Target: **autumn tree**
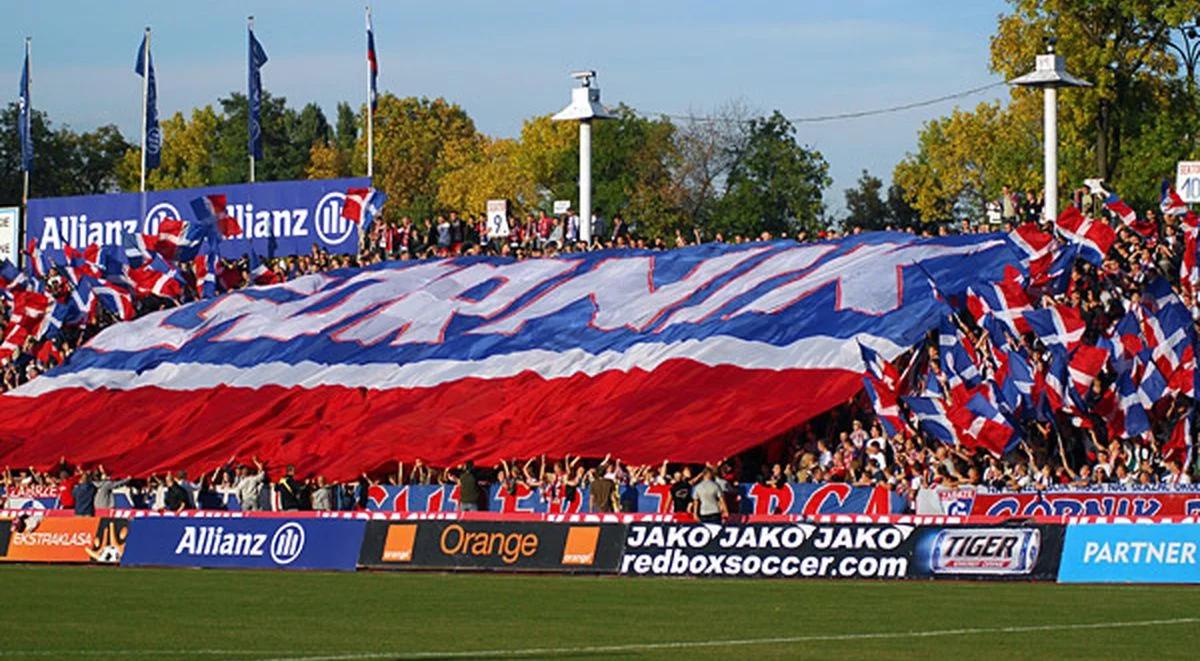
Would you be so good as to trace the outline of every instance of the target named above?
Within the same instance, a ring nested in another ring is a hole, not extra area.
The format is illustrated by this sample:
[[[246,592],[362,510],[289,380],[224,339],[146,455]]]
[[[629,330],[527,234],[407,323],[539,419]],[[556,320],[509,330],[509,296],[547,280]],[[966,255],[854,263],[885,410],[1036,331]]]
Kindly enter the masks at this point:
[[[374,185],[388,193],[390,214],[403,213],[417,217],[428,216],[438,209],[438,191],[441,178],[447,171],[443,157],[448,145],[460,141],[473,139],[476,135],[474,123],[460,107],[441,98],[435,99],[408,97],[403,99],[387,93],[380,95],[374,117]],[[356,171],[365,171],[365,135],[360,135],[353,166]]]

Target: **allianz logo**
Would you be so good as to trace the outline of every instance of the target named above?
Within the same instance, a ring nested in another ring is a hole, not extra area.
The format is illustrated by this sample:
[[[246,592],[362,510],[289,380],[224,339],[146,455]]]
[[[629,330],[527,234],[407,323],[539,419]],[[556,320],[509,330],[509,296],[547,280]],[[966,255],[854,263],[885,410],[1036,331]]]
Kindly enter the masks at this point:
[[[237,219],[244,232],[236,238],[245,239],[284,238],[311,238],[313,230],[321,241],[330,246],[340,245],[353,235],[357,225],[341,216],[346,193],[339,191],[330,191],[322,196],[313,207],[280,208],[256,207],[253,203],[230,201],[226,208],[227,212]],[[141,222],[134,218],[101,218],[90,216],[87,212],[42,216],[43,224],[39,242],[42,250],[61,250],[65,244],[79,247],[91,244],[104,245],[121,245],[123,235],[141,234],[156,235],[163,218],[174,218],[192,221],[194,214],[187,206],[162,201],[150,206]]]
[[[223,526],[188,525],[184,527],[181,537],[174,550],[174,555],[231,557],[262,557],[267,554],[273,562],[280,565],[286,565],[296,560],[303,551],[305,540],[305,529],[296,522],[288,522],[275,530],[268,541],[268,533],[259,533],[226,531]]]

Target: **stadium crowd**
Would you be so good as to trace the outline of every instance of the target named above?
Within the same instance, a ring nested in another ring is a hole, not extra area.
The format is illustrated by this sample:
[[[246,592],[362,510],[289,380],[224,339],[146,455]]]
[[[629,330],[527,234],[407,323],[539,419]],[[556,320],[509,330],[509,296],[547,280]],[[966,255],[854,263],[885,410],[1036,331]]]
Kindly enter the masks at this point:
[[[421,463],[335,485],[318,476],[235,457],[209,474],[194,479],[181,472],[150,476],[112,476],[99,466],[74,466],[65,458],[50,470],[5,470],[6,492],[38,490],[56,495],[62,506],[84,514],[111,506],[114,489],[130,489],[155,510],[221,506],[225,495],[234,493],[245,508],[338,510],[364,508],[372,484],[458,484],[467,510],[478,505],[484,486],[535,489],[550,503],[588,488],[594,509],[620,508],[616,493],[622,485],[669,485],[675,507],[713,509],[698,502],[714,483],[726,507],[738,483],[845,482],[863,486],[882,485],[912,499],[923,486],[980,487],[1017,490],[1071,487],[1157,485],[1167,488],[1191,482],[1195,403],[1195,359],[1198,220],[1165,184],[1160,208],[1137,214],[1112,193],[1093,183],[1075,192],[1074,202],[1054,222],[1041,222],[1041,202],[1031,194],[1022,199],[1006,189],[992,221],[924,229],[923,234],[1007,231],[1030,258],[1028,273],[1011,273],[987,292],[967,292],[923,345],[887,363],[864,350],[868,386],[859,397],[753,450],[709,466],[674,465],[629,466],[616,459],[522,457],[491,467],[430,467]],[[585,250],[626,247],[659,249],[727,239],[677,233],[673,241],[641,237],[634,222],[593,220],[593,244],[580,244],[578,218],[543,214],[512,221],[507,238],[489,237],[483,218],[450,214],[420,222],[374,223],[357,255],[312,254],[259,261],[253,255],[237,260],[169,259],[147,250],[144,259],[170,263],[151,278],[113,276],[96,250],[68,252],[62,262],[20,273],[10,264],[0,265],[0,320],[7,330],[0,354],[3,393],[70,359],[72,352],[105,327],[133,316],[255,284],[272,284],[314,272],[398,260],[481,254],[534,258]],[[837,239],[838,230],[818,235],[731,237],[729,241]],[[86,301],[75,295],[84,277],[98,280]],[[55,309],[76,308],[56,318]]]

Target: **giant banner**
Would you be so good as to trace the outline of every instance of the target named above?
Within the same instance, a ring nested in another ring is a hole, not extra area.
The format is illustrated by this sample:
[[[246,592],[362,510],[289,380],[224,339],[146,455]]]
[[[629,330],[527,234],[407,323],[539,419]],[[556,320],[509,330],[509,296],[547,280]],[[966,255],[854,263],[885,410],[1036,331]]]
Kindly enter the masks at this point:
[[[357,225],[341,217],[342,203],[348,188],[370,186],[370,180],[365,178],[270,182],[134,193],[30,199],[27,213],[27,238],[36,240],[42,250],[54,255],[66,245],[80,248],[90,245],[121,245],[124,235],[157,234],[160,221],[164,218],[197,221],[191,203],[203,195],[224,194],[227,198],[227,211],[237,219],[243,231],[241,235],[221,242],[219,247],[222,257],[237,258],[250,253],[251,245],[256,254],[266,257],[309,254],[314,244],[334,253],[355,253],[358,249]]]
[[[232,455],[257,455],[274,466],[290,464],[337,481],[418,458],[433,466],[454,466],[469,458],[489,466],[514,457],[615,456],[630,464],[716,461],[760,444],[853,397],[862,387],[861,341],[889,360],[919,342],[948,310],[933,288],[950,297],[1020,261],[1006,234],[923,239],[895,233],[873,233],[822,243],[711,244],[662,252],[608,251],[522,261],[477,257],[375,265],[364,269],[309,275],[280,285],[247,289],[106,328],[62,366],[0,397],[0,464],[37,465],[62,457],[140,476],[169,469],[211,470]]]
[[[1087,490],[1061,490],[1014,492],[978,492],[972,489],[940,490],[938,494],[945,514],[951,515],[1012,516],[1106,516],[1129,517],[1175,517],[1200,515],[1200,490],[1189,486],[1180,486],[1168,490],[1160,488],[1103,488]]]
[[[161,516],[131,519],[129,538],[120,561],[123,566],[164,566],[240,568],[354,570],[364,535],[365,521],[324,518],[214,518]]]

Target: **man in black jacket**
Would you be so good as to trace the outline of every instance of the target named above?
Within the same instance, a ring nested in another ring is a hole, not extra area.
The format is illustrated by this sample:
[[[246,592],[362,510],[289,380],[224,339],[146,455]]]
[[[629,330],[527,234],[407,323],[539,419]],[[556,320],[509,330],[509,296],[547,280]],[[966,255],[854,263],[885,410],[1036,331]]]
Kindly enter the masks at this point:
[[[295,470],[294,465],[287,465],[285,477],[280,480],[276,486],[276,491],[279,496],[280,509],[286,511],[296,511],[301,509],[301,501],[302,497],[300,484],[295,478]]]

